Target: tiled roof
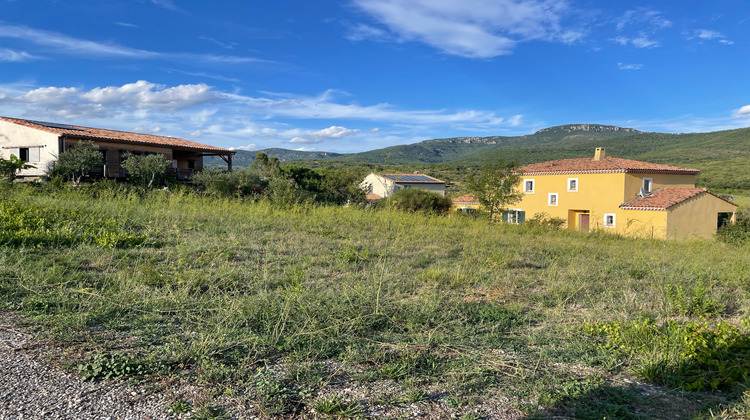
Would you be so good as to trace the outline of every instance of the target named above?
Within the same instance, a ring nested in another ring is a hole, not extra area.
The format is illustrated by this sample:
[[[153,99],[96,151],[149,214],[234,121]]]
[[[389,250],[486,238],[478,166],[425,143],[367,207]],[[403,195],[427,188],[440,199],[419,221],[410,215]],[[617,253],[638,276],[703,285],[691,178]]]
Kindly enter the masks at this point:
[[[657,174],[696,174],[700,172],[699,170],[676,167],[667,165],[644,162],[608,156],[598,161],[591,158],[563,159],[527,165],[518,168],[526,175],[567,174],[606,173],[634,173]]]
[[[366,199],[370,201],[377,201],[381,199],[382,199],[382,197],[378,195],[373,193],[370,193],[366,195]]]
[[[700,195],[704,193],[709,194],[736,206],[735,204],[721,198],[703,188],[676,188],[666,187],[655,191],[650,195],[646,197],[640,197],[620,205],[620,208],[630,210],[666,210],[677,204],[681,203],[689,199]]]
[[[74,138],[142,144],[166,146],[175,148],[195,150],[208,152],[227,153],[235,153],[230,150],[198,143],[178,138],[111,130],[93,128],[73,125],[53,123],[4,117],[0,117],[0,120],[60,135],[65,135]]]
[[[460,204],[479,204],[479,202],[474,198],[473,194],[467,194],[460,196],[453,199],[452,200],[453,203]]]
[[[398,183],[439,183],[444,184],[444,181],[422,174],[406,173],[383,173],[378,175]]]

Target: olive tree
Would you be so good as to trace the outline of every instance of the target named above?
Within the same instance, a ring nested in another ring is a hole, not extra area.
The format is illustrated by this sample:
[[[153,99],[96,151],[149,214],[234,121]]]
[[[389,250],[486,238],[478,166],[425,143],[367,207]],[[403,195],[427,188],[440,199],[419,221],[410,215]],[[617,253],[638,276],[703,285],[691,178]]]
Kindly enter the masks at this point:
[[[518,202],[522,199],[523,194],[518,188],[522,178],[522,174],[515,161],[507,164],[500,158],[495,164],[489,164],[482,167],[478,176],[470,174],[467,179],[469,189],[472,193],[477,201],[489,212],[490,220],[494,220],[495,215],[504,213],[510,205]]]
[[[93,141],[81,141],[70,149],[63,152],[58,156],[57,160],[52,166],[52,174],[61,176],[72,181],[74,185],[79,185],[82,178],[87,175],[98,167],[103,165],[103,157],[99,147]]]
[[[171,161],[161,154],[153,154],[144,156],[131,154],[129,152],[126,156],[121,166],[127,171],[129,180],[135,184],[145,188],[150,188],[165,183],[167,176],[167,172],[171,165]]]

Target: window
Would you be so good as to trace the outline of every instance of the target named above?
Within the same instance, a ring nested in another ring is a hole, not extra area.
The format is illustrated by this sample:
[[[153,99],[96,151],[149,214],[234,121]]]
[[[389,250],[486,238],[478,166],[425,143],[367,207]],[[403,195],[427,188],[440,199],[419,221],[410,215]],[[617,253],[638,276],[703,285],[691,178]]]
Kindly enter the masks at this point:
[[[526,193],[530,194],[534,193],[535,185],[535,180],[531,179],[524,181],[524,193]]]
[[[525,211],[518,209],[508,209],[508,211],[503,214],[503,221],[507,223],[514,224],[521,224],[525,222]]]
[[[606,213],[604,215],[604,227],[607,228],[615,228],[616,224],[616,214]]]
[[[548,196],[548,205],[551,206],[557,206],[558,204],[558,193],[549,193]]]
[[[8,148],[8,154],[16,157],[23,161],[28,162],[40,162],[41,147],[28,147],[24,148]]]
[[[568,192],[577,192],[578,190],[578,179],[576,178],[568,178]]]
[[[644,192],[648,193],[652,192],[653,180],[652,178],[643,178],[643,182],[642,187]]]
[[[192,159],[189,159],[187,162],[188,169],[195,169],[195,165],[196,161]]]

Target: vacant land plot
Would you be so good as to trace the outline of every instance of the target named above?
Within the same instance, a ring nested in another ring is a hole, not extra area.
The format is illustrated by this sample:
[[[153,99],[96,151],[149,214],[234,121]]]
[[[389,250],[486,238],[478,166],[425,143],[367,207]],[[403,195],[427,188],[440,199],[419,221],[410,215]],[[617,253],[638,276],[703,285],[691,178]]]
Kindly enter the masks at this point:
[[[750,314],[750,248],[713,241],[671,242],[626,239],[606,234],[535,230],[457,217],[433,217],[357,208],[319,207],[275,208],[263,202],[202,198],[192,194],[161,191],[144,195],[93,187],[70,192],[17,187],[0,191],[0,308],[21,313],[37,336],[62,348],[52,361],[91,380],[129,380],[155,390],[181,388],[189,391],[171,394],[170,412],[192,412],[195,419],[235,416],[341,417],[526,418],[557,416],[584,418],[635,418],[746,417],[750,412],[747,372],[750,367],[750,338],[746,319]]]

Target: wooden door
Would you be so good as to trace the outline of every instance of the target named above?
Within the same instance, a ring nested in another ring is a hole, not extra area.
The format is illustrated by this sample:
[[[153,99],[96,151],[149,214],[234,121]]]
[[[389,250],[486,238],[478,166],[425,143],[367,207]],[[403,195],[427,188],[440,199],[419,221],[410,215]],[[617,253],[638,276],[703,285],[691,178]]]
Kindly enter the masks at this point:
[[[590,214],[586,213],[582,213],[584,214],[579,214],[578,225],[578,230],[581,231],[589,231],[589,226]]]

